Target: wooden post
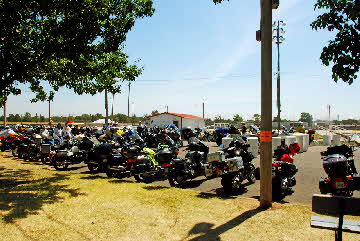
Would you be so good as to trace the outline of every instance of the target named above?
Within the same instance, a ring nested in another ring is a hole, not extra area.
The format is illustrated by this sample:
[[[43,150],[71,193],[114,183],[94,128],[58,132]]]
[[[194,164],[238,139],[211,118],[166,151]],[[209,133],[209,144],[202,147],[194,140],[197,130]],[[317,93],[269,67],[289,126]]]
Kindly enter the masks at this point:
[[[261,138],[260,165],[260,207],[264,208],[268,208],[272,206],[272,133],[272,61],[272,0],[261,0],[261,133],[260,140]]]

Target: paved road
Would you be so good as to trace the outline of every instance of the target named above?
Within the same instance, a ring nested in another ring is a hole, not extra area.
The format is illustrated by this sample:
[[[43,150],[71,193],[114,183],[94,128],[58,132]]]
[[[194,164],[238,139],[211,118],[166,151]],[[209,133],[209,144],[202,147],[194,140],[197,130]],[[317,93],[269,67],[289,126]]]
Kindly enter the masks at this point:
[[[290,203],[311,204],[312,194],[319,193],[318,185],[319,177],[326,176],[322,166],[322,161],[320,158],[320,152],[326,150],[326,147],[318,146],[313,146],[306,152],[296,155],[294,163],[296,164],[299,170],[296,176],[297,180],[297,185],[293,187],[294,193],[286,198],[282,201]],[[220,183],[221,178],[216,178],[211,180],[207,180],[202,177],[200,177],[192,181],[188,188],[199,191],[205,197],[223,198],[227,197],[223,193],[222,187]],[[246,191],[238,196],[258,198],[260,191],[259,180],[254,184],[246,186]],[[87,167],[82,164],[76,167],[69,172],[78,173],[88,173]],[[170,187],[168,181],[157,181],[150,184],[151,185],[157,185],[166,187]],[[355,152],[356,166],[360,169],[360,151]],[[210,153],[219,149],[215,143],[207,143],[210,147]],[[258,156],[254,161],[255,166],[258,167],[261,159]],[[360,197],[360,192],[355,192],[354,197]],[[105,173],[97,174],[97,175],[106,177]],[[184,156],[185,152],[181,151],[180,156]],[[131,177],[127,180],[133,180]]]

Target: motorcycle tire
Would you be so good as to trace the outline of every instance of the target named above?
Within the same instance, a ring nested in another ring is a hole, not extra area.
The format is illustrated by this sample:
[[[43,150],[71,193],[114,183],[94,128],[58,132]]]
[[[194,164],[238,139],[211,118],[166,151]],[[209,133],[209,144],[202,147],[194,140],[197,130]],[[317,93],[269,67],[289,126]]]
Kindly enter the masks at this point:
[[[43,156],[40,158],[40,159],[42,163],[42,164],[46,165],[50,163],[50,161],[48,161],[48,158]]]
[[[141,175],[134,175],[135,180],[138,182],[146,183],[150,183],[152,182],[152,178],[150,176],[146,177],[140,174]]]
[[[255,169],[254,173],[257,180],[260,180],[260,168],[259,167]]]
[[[253,164],[252,163],[250,167],[251,169],[250,171],[247,179],[250,184],[251,184],[255,183],[257,179],[255,174],[255,170],[256,170]]]
[[[53,165],[55,169],[59,171],[63,171],[67,170],[67,169],[69,165],[68,163],[60,162],[59,162],[56,160],[54,160]]]
[[[89,163],[88,162],[88,166],[87,164],[89,170],[91,174],[95,174],[99,173],[100,170],[99,165],[96,165]]]
[[[17,156],[19,159],[23,159],[23,155],[22,151],[18,151]]]
[[[224,193],[229,194],[233,194],[239,191],[242,187],[242,179],[241,181],[238,175],[224,175],[221,180],[221,184],[223,187]]]
[[[33,162],[35,162],[39,161],[40,157],[40,154],[36,153],[31,153],[29,156],[29,160]]]
[[[115,177],[115,173],[109,168],[111,168],[110,164],[107,164],[104,170],[105,174],[106,172],[107,177],[111,178]]]
[[[16,149],[12,149],[12,154],[14,157],[18,157],[18,148],[14,148]]]
[[[275,201],[281,201],[286,195],[286,193],[288,188],[285,184],[285,188],[283,184],[282,186],[283,179],[279,178],[273,178],[272,183],[272,199]]]
[[[176,187],[176,186],[180,187],[184,185],[186,182],[187,181],[186,178],[180,175],[175,175],[169,174],[168,179],[169,183],[171,187]]]

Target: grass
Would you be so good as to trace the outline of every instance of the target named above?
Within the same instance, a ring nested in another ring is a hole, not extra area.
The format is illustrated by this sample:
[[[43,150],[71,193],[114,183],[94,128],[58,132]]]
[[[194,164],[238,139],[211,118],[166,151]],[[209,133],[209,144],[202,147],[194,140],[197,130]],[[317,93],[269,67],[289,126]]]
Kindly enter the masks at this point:
[[[58,172],[44,166],[13,159],[0,157],[0,226],[1,240],[334,240],[334,231],[316,229],[310,228],[311,207],[303,205],[274,204],[272,208],[265,211],[258,208],[258,201],[250,198],[232,197],[219,197],[215,195],[186,190],[148,185],[124,180],[110,179],[84,174],[72,174],[65,172]],[[360,236],[355,234],[344,233],[344,240],[359,240]]]

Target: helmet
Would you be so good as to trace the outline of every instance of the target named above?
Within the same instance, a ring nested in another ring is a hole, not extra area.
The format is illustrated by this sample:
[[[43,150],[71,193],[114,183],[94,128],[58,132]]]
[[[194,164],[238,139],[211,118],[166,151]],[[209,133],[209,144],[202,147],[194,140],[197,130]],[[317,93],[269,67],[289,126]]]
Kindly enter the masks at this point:
[[[281,158],[281,161],[284,162],[293,163],[294,159],[293,160],[292,155],[288,154],[284,154]]]
[[[300,149],[300,145],[298,143],[294,143],[289,146],[290,151],[292,154],[299,153]]]

